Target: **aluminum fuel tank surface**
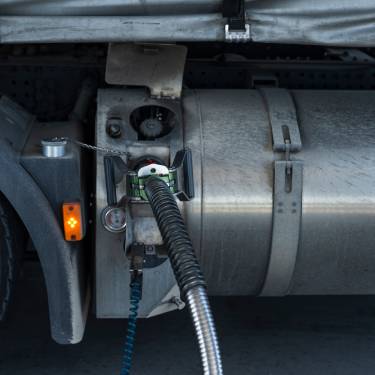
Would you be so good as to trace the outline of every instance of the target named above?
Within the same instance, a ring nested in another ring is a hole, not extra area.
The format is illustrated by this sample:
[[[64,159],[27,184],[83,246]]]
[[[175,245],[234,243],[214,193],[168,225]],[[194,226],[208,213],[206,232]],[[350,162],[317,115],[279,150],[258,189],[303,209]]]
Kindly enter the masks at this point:
[[[192,149],[195,197],[187,202],[179,202],[207,281],[209,295],[252,295],[271,296],[320,294],[375,294],[375,91],[293,91],[271,88],[256,90],[184,90],[181,101],[151,98],[146,90],[129,88],[99,90],[96,129],[97,146],[129,152],[128,162],[130,169],[139,157],[151,155],[166,164],[171,163],[177,151],[185,147]],[[160,245],[160,235],[151,209],[145,201],[127,199],[127,233],[112,233],[105,230],[100,219],[107,202],[102,154],[97,154],[96,189],[96,315],[101,318],[127,317],[129,309],[129,260],[124,250],[136,242],[151,246]],[[143,296],[139,317],[151,317],[180,307],[174,302],[180,295],[170,264],[168,260],[143,269]],[[147,115],[146,106],[158,106],[165,112],[174,114],[170,132],[153,140],[141,138],[131,120],[134,113]],[[115,113],[122,119],[123,132],[120,138],[111,138],[106,131],[107,119]],[[128,195],[125,180],[117,186],[118,198]]]
[[[196,198],[185,205],[186,220],[209,286],[209,293],[217,295],[240,295],[257,294],[270,295],[297,294],[375,294],[375,93],[368,91],[289,91],[278,89],[260,90],[202,90],[185,92],[183,103],[185,145],[193,150]],[[281,135],[285,143],[278,148]]]

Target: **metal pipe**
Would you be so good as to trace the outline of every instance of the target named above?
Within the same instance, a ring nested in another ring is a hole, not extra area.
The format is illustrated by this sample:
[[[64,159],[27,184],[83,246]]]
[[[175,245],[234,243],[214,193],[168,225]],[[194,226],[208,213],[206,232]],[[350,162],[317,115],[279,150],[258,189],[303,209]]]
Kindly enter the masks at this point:
[[[221,356],[215,327],[206,291],[203,287],[196,287],[196,288],[189,290],[186,295],[186,302],[190,311],[199,345],[200,349],[202,365],[204,370],[204,375],[218,375],[223,374]]]

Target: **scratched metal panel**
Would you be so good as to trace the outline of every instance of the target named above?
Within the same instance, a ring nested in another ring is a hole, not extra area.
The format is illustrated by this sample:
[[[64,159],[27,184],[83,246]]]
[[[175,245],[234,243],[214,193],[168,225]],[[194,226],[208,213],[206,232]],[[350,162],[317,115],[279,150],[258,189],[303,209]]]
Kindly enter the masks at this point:
[[[186,207],[187,224],[207,281],[209,293],[213,295],[253,295],[259,292],[267,267],[270,245],[272,222],[273,154],[271,139],[271,131],[266,110],[260,94],[257,90],[198,90],[184,92],[185,145],[192,149],[196,197]]]
[[[303,147],[298,156],[304,163],[302,216],[300,240],[300,247],[297,258],[291,294],[375,294],[375,286],[375,128],[374,124],[375,112],[375,96],[373,91],[300,91],[292,91],[296,104]]]

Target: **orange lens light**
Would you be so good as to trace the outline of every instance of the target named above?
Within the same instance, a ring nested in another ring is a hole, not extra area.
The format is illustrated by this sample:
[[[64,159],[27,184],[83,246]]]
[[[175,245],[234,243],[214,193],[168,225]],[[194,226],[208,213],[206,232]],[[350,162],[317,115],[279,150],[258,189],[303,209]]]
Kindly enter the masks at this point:
[[[82,221],[81,206],[79,202],[71,202],[67,203],[63,203],[62,209],[63,213],[64,230],[65,240],[68,241],[79,241],[83,239]]]

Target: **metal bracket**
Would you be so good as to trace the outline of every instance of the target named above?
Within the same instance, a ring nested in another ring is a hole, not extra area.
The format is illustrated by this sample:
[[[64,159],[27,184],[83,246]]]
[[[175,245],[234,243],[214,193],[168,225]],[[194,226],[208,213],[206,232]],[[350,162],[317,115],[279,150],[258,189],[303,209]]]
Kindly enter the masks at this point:
[[[151,44],[113,43],[109,45],[105,78],[107,83],[118,85],[145,86],[149,88],[152,96],[157,98],[178,99],[181,95],[184,69],[187,52],[187,48],[181,45]]]
[[[177,180],[176,182],[177,186],[177,190],[176,197],[181,201],[188,201],[194,198],[195,195],[194,186],[193,168],[192,161],[192,153],[190,149],[184,149],[177,152],[171,168],[172,170],[176,171],[176,176]]]
[[[290,159],[290,155],[301,150],[302,146],[294,103],[288,91],[281,89],[263,89],[261,92],[267,105],[272,132],[273,142],[273,150],[283,155],[284,160],[275,160],[274,165],[274,190],[272,240],[269,264],[264,284],[260,296],[281,296],[287,294],[293,276],[298,249],[302,208],[303,162]]]
[[[245,24],[245,26],[244,30],[236,30],[230,29],[230,25],[226,23],[225,28],[225,41],[230,42],[238,43],[243,42],[247,42],[251,40],[250,33],[250,26],[249,24]]]
[[[147,317],[148,318],[163,314],[176,309],[181,310],[185,307],[185,303],[181,300],[180,295],[180,290],[177,284],[175,284],[171,289],[165,296],[158,305],[156,305],[152,311],[151,311]]]
[[[223,5],[223,16],[229,20],[225,26],[225,41],[230,42],[245,42],[250,41],[250,25],[246,23],[245,8],[245,4],[244,0],[224,0]]]

